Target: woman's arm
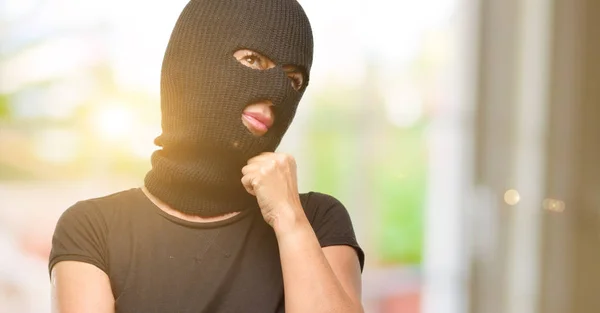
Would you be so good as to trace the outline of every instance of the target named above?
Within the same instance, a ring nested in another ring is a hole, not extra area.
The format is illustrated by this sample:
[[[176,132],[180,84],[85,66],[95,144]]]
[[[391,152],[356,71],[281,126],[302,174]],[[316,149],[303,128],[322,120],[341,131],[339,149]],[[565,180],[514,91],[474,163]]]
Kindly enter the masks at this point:
[[[286,312],[333,312],[356,313],[363,312],[361,301],[361,273],[357,255],[354,249],[348,246],[334,246],[321,248],[313,229],[307,220],[301,218],[294,227],[284,226],[280,224],[281,228],[275,230],[278,240],[284,283]]]
[[[52,268],[51,277],[51,291],[52,313],[114,313],[114,298],[112,293],[109,279],[105,272],[93,265],[87,263],[74,261],[61,261]]]
[[[345,246],[335,246],[322,249],[313,229],[304,212],[298,195],[295,160],[292,156],[278,153],[264,153],[249,160],[247,165],[242,169],[243,176],[242,183],[249,193],[256,196],[264,219],[274,229],[278,242],[283,274],[286,312],[291,313],[330,313],[334,312],[353,313],[363,313],[360,297],[361,284],[359,259],[353,248]]]

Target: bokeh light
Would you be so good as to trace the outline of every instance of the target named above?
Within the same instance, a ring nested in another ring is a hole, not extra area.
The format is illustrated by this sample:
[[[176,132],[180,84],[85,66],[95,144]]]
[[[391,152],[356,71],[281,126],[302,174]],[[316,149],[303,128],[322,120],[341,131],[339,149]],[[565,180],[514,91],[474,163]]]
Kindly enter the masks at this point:
[[[509,205],[513,206],[519,203],[520,199],[520,195],[518,191],[513,189],[509,189],[511,190],[507,190],[504,195],[504,201]]]

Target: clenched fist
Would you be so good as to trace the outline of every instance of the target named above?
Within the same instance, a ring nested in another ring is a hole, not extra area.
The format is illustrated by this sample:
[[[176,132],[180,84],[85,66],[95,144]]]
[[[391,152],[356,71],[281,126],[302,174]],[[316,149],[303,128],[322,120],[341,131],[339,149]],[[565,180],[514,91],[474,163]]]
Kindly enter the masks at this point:
[[[291,155],[279,153],[273,153],[267,152],[250,159],[242,169],[243,176],[241,181],[248,193],[256,196],[259,205],[264,219],[276,232],[285,230],[292,226],[300,220],[306,219],[305,215],[300,202],[297,185],[296,164],[295,160]]]

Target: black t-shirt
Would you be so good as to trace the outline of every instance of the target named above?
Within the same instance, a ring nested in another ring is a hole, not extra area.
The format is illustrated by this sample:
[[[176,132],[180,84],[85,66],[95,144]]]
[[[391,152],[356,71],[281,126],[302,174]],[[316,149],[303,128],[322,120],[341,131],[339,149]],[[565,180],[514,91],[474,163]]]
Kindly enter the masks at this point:
[[[189,222],[169,215],[154,205],[138,187],[104,197],[79,202],[65,211],[59,219],[54,233],[49,264],[49,271],[58,262],[68,260],[86,262],[96,266],[108,275],[116,304],[116,312],[172,313],[201,312],[284,312],[283,281],[278,248],[274,231],[263,219],[258,207],[254,210],[247,210],[225,221],[202,223]],[[364,262],[364,255],[356,240],[351,221],[346,209],[337,199],[324,194],[312,192],[300,195],[301,203],[322,247],[336,245],[348,245],[355,249],[362,269]]]

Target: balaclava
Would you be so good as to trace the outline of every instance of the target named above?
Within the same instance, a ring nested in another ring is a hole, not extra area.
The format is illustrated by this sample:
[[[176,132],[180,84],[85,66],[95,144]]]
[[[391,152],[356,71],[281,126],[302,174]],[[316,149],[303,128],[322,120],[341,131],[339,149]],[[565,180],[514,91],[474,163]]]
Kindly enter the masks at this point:
[[[183,10],[172,33],[162,65],[161,92],[162,133],[154,142],[163,149],[155,151],[151,158],[152,166],[145,179],[145,184],[150,192],[176,210],[189,214],[209,217],[256,207],[256,199],[245,191],[241,183],[241,169],[249,159],[261,153],[275,150],[291,122],[308,81],[313,52],[312,32],[307,16],[296,0],[191,0]],[[244,107],[260,100],[271,100],[275,122],[263,137],[254,137],[240,121]],[[252,69],[241,64],[233,56],[234,52],[241,49],[253,50],[269,58],[277,65],[273,68],[264,70]],[[283,69],[284,65],[293,65],[304,71],[304,87],[296,91]]]

